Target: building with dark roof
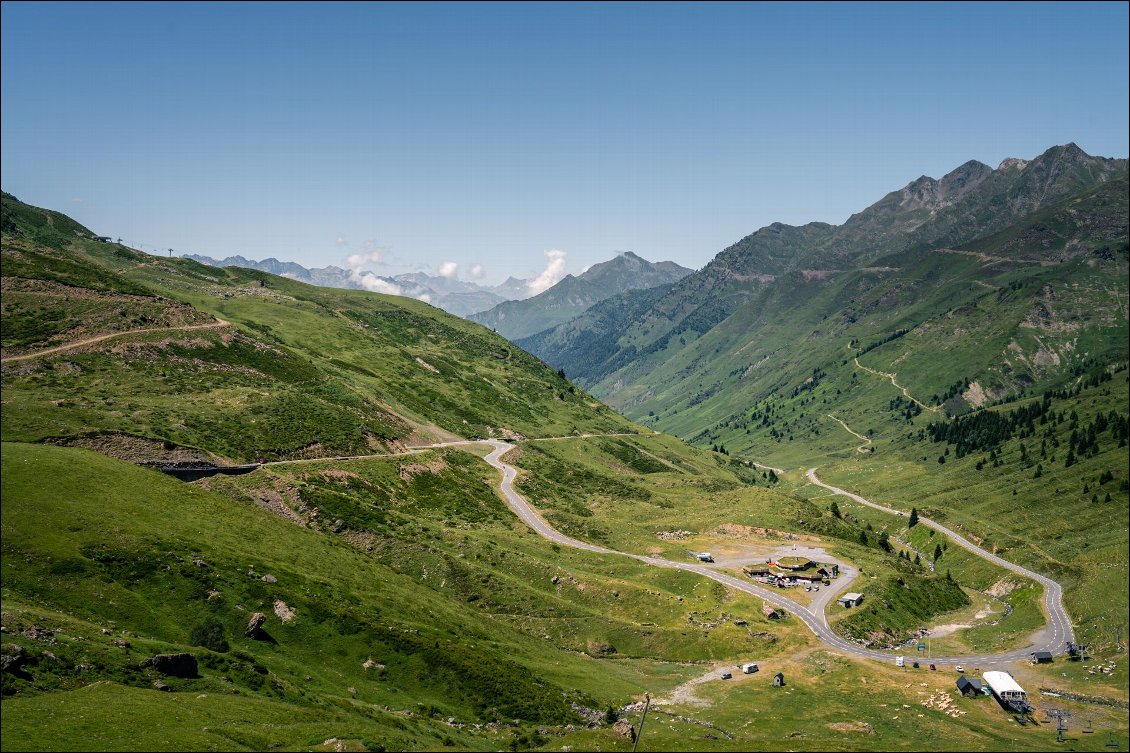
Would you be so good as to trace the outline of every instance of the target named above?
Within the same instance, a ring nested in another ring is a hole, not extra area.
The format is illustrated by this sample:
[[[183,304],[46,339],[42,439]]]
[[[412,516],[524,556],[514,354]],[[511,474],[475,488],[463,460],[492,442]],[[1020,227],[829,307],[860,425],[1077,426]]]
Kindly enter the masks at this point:
[[[980,680],[968,678],[962,674],[956,681],[956,687],[963,696],[970,697],[981,695],[983,692],[983,687]]]

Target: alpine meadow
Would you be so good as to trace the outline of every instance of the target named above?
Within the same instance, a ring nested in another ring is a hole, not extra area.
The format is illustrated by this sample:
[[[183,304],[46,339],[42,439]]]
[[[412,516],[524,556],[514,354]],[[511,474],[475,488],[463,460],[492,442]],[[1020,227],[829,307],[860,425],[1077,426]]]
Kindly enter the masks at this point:
[[[4,3],[3,188],[0,216],[0,654],[0,751],[905,751],[1126,750],[1130,734],[1130,168],[1127,158],[1125,4],[284,4],[44,4]]]

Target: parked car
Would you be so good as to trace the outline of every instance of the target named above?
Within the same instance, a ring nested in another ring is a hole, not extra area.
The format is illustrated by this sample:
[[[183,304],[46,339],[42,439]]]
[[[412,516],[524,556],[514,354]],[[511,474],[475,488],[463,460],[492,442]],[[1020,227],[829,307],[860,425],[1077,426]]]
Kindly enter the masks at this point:
[[[964,673],[964,667],[961,665],[955,665],[955,670],[960,673]]]
[[[932,671],[936,671],[936,666],[934,663],[930,663],[932,664],[929,664],[929,669]]]
[[[724,680],[732,679],[732,673],[728,671],[721,673],[720,678]]]

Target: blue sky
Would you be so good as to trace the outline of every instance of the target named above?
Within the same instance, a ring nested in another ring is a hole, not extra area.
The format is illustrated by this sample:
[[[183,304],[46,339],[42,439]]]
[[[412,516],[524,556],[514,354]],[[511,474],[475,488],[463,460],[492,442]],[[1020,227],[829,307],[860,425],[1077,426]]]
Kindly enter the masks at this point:
[[[2,186],[24,201],[64,211],[95,230],[150,248],[340,265],[350,254],[373,254],[369,267],[382,275],[455,263],[462,280],[480,263],[484,282],[539,274],[551,249],[565,251],[565,270],[573,273],[624,250],[697,268],[739,238],[771,222],[838,222],[923,174],[937,177],[971,158],[996,166],[1005,156],[1031,158],[1053,145],[1074,141],[1091,155],[1128,155],[1128,4],[533,4],[64,4],[5,2],[2,7]]]

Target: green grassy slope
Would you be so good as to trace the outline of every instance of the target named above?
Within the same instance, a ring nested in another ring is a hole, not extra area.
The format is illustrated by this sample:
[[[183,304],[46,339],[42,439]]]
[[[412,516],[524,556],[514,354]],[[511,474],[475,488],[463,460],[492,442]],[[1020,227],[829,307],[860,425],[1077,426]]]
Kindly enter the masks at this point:
[[[690,574],[554,546],[519,523],[496,496],[497,475],[469,450],[435,450],[405,456],[331,462],[327,455],[383,452],[431,438],[641,431],[502,338],[421,303],[360,292],[318,289],[254,271],[206,268],[187,260],[158,258],[24,221],[41,211],[6,202],[3,324],[25,322],[19,342],[4,340],[5,358],[108,332],[133,332],[79,348],[3,364],[2,617],[6,644],[23,647],[26,675],[4,673],[4,750],[105,748],[308,749],[372,749],[626,747],[604,722],[586,730],[571,702],[603,711],[753,657],[785,670],[799,692],[814,693],[824,675],[877,678],[886,694],[859,698],[851,712],[872,721],[886,746],[929,749],[943,718],[904,734],[879,724],[886,704],[921,701],[890,669],[826,659],[802,625],[762,618],[760,601]],[[593,542],[680,559],[707,548],[740,557],[800,540],[860,566],[869,595],[902,587],[915,596],[948,587],[937,574],[881,546],[884,522],[850,510],[838,517],[820,500],[735,456],[695,449],[669,436],[641,433],[634,436],[518,442],[519,488],[562,530]],[[805,747],[852,747],[833,734],[847,709],[829,707],[812,719],[784,713],[780,724],[737,727],[707,740],[701,734],[747,713],[742,689],[727,697],[708,685],[713,707],[675,702],[681,725],[659,734],[669,747],[769,747],[799,724]],[[120,458],[305,459],[187,485],[99,454],[48,443],[88,446]],[[840,632],[893,643],[960,604],[956,592],[933,604],[894,599],[889,613],[862,626],[837,618]],[[174,692],[160,693],[143,658],[182,649],[198,656],[201,678],[164,680]],[[983,588],[1002,573],[947,551],[942,560],[961,583]],[[982,748],[1004,738],[984,710],[958,740]],[[859,403],[860,409],[889,398],[889,385],[860,371]],[[1009,646],[1035,626],[1032,603],[1018,598]],[[830,376],[782,403],[781,411],[815,399],[837,382]],[[246,638],[243,629],[252,611],[263,611],[271,642]],[[713,443],[766,439],[731,427]],[[186,330],[214,317],[231,326]],[[117,725],[92,726],[99,713]]]
[[[160,651],[193,650],[201,663],[201,680],[168,680],[175,691],[235,697],[263,722],[238,724],[244,737],[230,737],[222,726],[199,739],[220,736],[241,747],[263,747],[283,740],[287,746],[352,733],[384,740],[387,748],[431,746],[456,733],[428,716],[562,723],[574,719],[566,699],[586,700],[593,691],[607,698],[632,689],[631,672],[593,670],[591,660],[573,657],[519,631],[498,626],[492,613],[465,599],[453,598],[383,564],[360,548],[281,519],[256,507],[82,450],[5,444],[3,505],[4,619],[7,639],[25,647],[32,659],[26,680],[5,673],[5,694],[31,698],[86,686],[96,680],[147,691],[148,698],[125,694],[151,713],[167,705],[164,695],[151,689],[156,673],[142,668],[139,661]],[[165,728],[165,748],[182,748],[193,741],[213,704],[201,704]],[[193,628],[211,618],[219,622],[231,649],[220,653],[190,646]],[[242,631],[252,611],[266,612],[268,641],[245,639]],[[57,721],[37,743],[62,735],[73,748],[81,738],[67,735],[66,719]],[[417,703],[439,710],[410,720],[392,708],[417,712]],[[280,600],[298,615],[287,624],[275,615]],[[276,728],[273,717],[284,718],[290,709],[297,720]],[[570,677],[570,693],[546,676]],[[5,749],[19,747],[5,726]],[[463,744],[491,747],[488,739]]]
[[[542,363],[491,332],[416,301],[361,292],[317,288],[255,271],[208,268],[188,260],[153,257],[118,246],[57,234],[44,239],[15,222],[16,230],[4,239],[4,356],[16,356],[106,333],[136,331],[133,335],[4,365],[5,415],[3,438],[26,441],[57,440],[114,432],[207,451],[233,460],[364,453],[389,445],[421,429],[433,436],[561,435],[576,432],[634,431],[633,425],[571,385]],[[149,333],[139,331],[201,325],[217,317],[231,323],[232,327]]]

